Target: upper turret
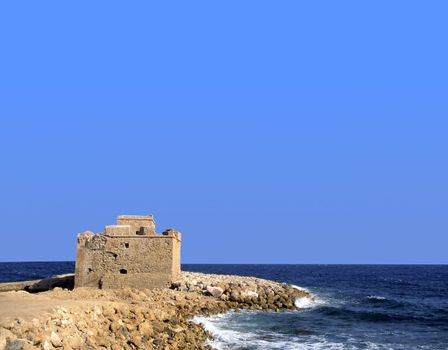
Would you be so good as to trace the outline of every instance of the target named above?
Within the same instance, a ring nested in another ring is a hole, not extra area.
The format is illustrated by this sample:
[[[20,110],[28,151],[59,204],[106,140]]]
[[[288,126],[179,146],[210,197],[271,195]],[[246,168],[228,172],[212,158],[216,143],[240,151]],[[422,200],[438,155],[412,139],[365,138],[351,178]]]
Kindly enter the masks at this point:
[[[152,215],[142,216],[124,215],[122,216],[118,216],[117,221],[117,225],[110,225],[105,227],[104,234],[111,236],[133,236],[137,235],[152,236],[156,234],[155,229],[155,223],[154,219]]]

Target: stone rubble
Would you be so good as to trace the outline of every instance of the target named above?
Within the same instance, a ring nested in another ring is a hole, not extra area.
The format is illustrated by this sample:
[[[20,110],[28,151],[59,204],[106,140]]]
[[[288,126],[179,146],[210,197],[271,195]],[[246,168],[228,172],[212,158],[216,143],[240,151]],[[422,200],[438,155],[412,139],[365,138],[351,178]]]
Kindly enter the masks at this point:
[[[13,350],[41,349],[45,350],[106,349],[114,350],[127,349],[212,349],[205,342],[210,336],[201,326],[192,322],[191,318],[195,315],[209,315],[226,312],[232,309],[271,310],[295,309],[294,300],[300,297],[313,297],[306,291],[296,289],[289,285],[252,277],[204,274],[200,273],[182,272],[180,279],[173,283],[170,289],[129,289],[103,290],[80,288],[70,290],[58,288],[42,293],[56,300],[76,300],[85,301],[82,306],[58,307],[50,315],[41,315],[29,320],[20,319],[8,320],[0,319],[0,349]]]

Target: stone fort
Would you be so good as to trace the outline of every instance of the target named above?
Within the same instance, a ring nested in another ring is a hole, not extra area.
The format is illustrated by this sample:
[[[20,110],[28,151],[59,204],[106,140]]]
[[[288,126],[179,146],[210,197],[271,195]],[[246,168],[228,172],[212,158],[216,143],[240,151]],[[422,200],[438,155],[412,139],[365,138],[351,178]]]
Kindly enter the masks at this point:
[[[156,234],[155,227],[155,222],[152,215],[144,216],[118,216],[116,225],[105,226],[104,232],[96,234],[90,231],[79,234],[77,240],[77,252],[75,272],[75,287],[87,287],[104,289],[130,287],[135,288],[161,288],[169,286],[180,274],[180,262],[181,234],[173,229],[169,229],[160,234]]]

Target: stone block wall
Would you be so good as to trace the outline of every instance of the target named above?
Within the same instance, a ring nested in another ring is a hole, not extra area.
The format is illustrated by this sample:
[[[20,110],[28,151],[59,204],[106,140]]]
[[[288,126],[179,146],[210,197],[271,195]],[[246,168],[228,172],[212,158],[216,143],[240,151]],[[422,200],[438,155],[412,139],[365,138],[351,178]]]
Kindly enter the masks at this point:
[[[156,235],[155,228],[155,222],[152,215],[144,216],[136,216],[124,215],[122,216],[118,216],[117,223],[119,225],[130,225],[130,233],[136,235],[141,235],[144,230],[148,235]]]
[[[109,225],[105,227],[104,235],[105,234],[111,236],[127,236],[131,235],[131,227],[128,225]]]
[[[75,287],[107,288],[121,288],[125,287],[142,288],[161,288],[169,286],[180,274],[180,259],[181,237],[180,233],[172,229],[166,230],[160,235],[155,233],[155,225],[152,216],[120,216],[117,221],[118,225],[106,226],[104,233],[94,234],[88,230],[78,236],[76,267],[75,272]]]

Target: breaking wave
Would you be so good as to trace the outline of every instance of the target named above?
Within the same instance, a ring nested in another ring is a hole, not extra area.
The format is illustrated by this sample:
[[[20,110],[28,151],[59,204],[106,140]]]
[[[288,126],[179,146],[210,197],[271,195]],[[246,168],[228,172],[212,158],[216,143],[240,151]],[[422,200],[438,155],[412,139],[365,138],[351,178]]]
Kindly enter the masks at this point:
[[[297,335],[283,334],[276,331],[245,329],[244,326],[235,324],[232,319],[237,315],[245,314],[253,316],[259,312],[244,311],[236,313],[234,312],[208,317],[194,317],[192,321],[203,326],[214,338],[208,341],[208,345],[219,350],[231,349],[235,350],[252,349],[270,349],[275,350],[279,349],[286,350],[318,350],[322,349],[331,350],[340,350],[347,349],[347,343],[330,341],[321,335],[317,335],[303,331]],[[364,349],[370,350],[379,349],[378,345],[373,343],[365,343]]]
[[[309,293],[311,292],[307,289],[293,284],[291,284],[292,287],[297,290],[302,291]]]
[[[309,308],[315,306],[316,304],[311,298],[305,297],[301,297],[296,299],[294,304],[298,309]]]
[[[323,300],[316,297],[300,297],[296,299],[294,304],[297,309],[306,309],[318,307],[327,304],[327,302]]]
[[[295,307],[299,309],[306,309],[316,307],[325,304],[325,301],[313,295],[308,289],[300,287],[296,285],[292,284],[291,286],[295,289],[309,293],[310,293],[311,296],[307,297],[302,297],[296,298],[295,302],[294,303]]]

